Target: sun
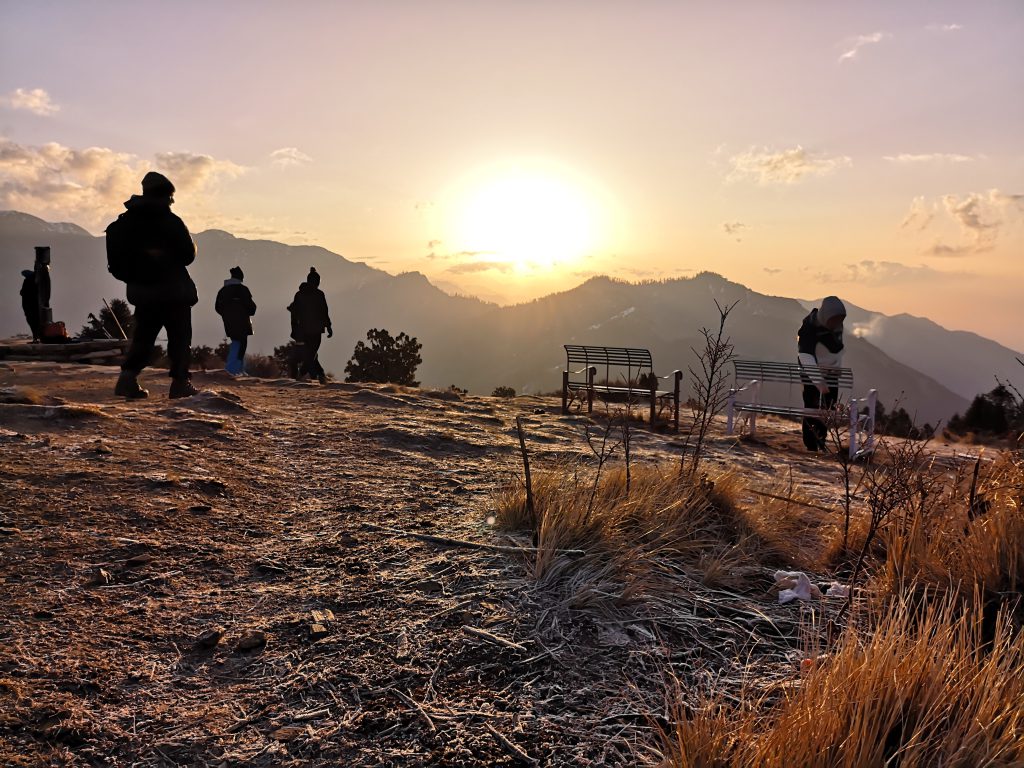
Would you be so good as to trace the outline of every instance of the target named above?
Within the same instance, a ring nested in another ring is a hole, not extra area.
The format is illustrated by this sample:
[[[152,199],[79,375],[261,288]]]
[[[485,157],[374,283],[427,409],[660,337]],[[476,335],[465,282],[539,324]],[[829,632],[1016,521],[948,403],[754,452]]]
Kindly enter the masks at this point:
[[[517,163],[491,169],[475,175],[465,184],[455,207],[454,242],[460,251],[473,254],[477,260],[505,265],[521,273],[547,271],[569,264],[577,263],[598,245],[600,237],[597,205],[585,182],[565,170],[549,164]]]

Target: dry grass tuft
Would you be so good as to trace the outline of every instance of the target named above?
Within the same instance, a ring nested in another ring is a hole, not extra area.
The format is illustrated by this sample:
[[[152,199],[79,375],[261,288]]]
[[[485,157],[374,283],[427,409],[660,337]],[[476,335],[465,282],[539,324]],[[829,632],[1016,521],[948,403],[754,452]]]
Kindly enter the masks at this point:
[[[983,649],[981,624],[976,611],[964,611],[960,601],[949,595],[922,612],[911,602],[897,603],[866,632],[850,625],[830,656],[817,658],[799,687],[776,704],[746,700],[728,706],[714,700],[689,717],[683,716],[669,739],[664,765],[691,768],[721,766],[770,768],[790,766],[849,767],[899,765],[903,768],[924,768],[932,766],[1011,766],[1024,764],[1024,636],[1013,632],[1004,614],[997,623],[992,644]]]

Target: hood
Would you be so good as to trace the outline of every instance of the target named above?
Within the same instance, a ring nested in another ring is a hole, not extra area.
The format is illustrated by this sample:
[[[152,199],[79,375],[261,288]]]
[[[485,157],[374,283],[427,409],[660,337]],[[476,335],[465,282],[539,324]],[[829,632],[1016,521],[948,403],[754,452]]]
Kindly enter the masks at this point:
[[[310,284],[306,282],[300,284],[298,291],[301,293],[319,292],[319,288]]]
[[[161,198],[157,199],[151,198],[147,198],[141,195],[132,195],[130,199],[124,202],[124,207],[128,210],[157,210],[170,207],[169,198]]]

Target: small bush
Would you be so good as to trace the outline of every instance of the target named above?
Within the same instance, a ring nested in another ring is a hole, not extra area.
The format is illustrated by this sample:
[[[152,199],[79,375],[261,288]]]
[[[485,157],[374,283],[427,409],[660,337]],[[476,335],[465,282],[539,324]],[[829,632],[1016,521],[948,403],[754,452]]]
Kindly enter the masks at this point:
[[[275,357],[253,354],[255,355],[246,355],[245,362],[245,372],[252,376],[263,378],[278,378],[286,372],[281,369],[280,363]]]
[[[492,397],[511,399],[516,397],[516,390],[511,387],[502,385],[495,388],[492,393]]]

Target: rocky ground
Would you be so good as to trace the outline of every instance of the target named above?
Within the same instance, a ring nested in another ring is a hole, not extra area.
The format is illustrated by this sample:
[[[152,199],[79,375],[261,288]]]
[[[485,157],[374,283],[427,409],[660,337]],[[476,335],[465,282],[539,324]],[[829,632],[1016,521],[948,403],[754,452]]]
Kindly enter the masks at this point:
[[[159,372],[143,376],[151,399],[128,403],[111,396],[116,371],[100,367],[14,363],[0,367],[0,759],[3,765],[630,765],[658,759],[657,729],[667,721],[668,661],[706,677],[729,673],[729,657],[740,667],[757,655],[763,679],[784,686],[793,681],[800,605],[777,606],[768,575],[753,576],[748,594],[695,592],[687,626],[637,620],[608,625],[554,602],[530,578],[529,540],[491,527],[494,492],[521,468],[514,418],[522,415],[535,472],[590,453],[581,435],[584,416],[563,416],[554,398],[504,400],[372,385],[314,384],[196,375],[200,396],[171,402]],[[757,443],[712,436],[710,466],[733,468],[752,489],[796,484],[811,501],[830,508],[837,502],[836,463],[801,453],[792,424],[769,427]],[[634,432],[635,461],[678,462],[680,439],[642,429]]]

